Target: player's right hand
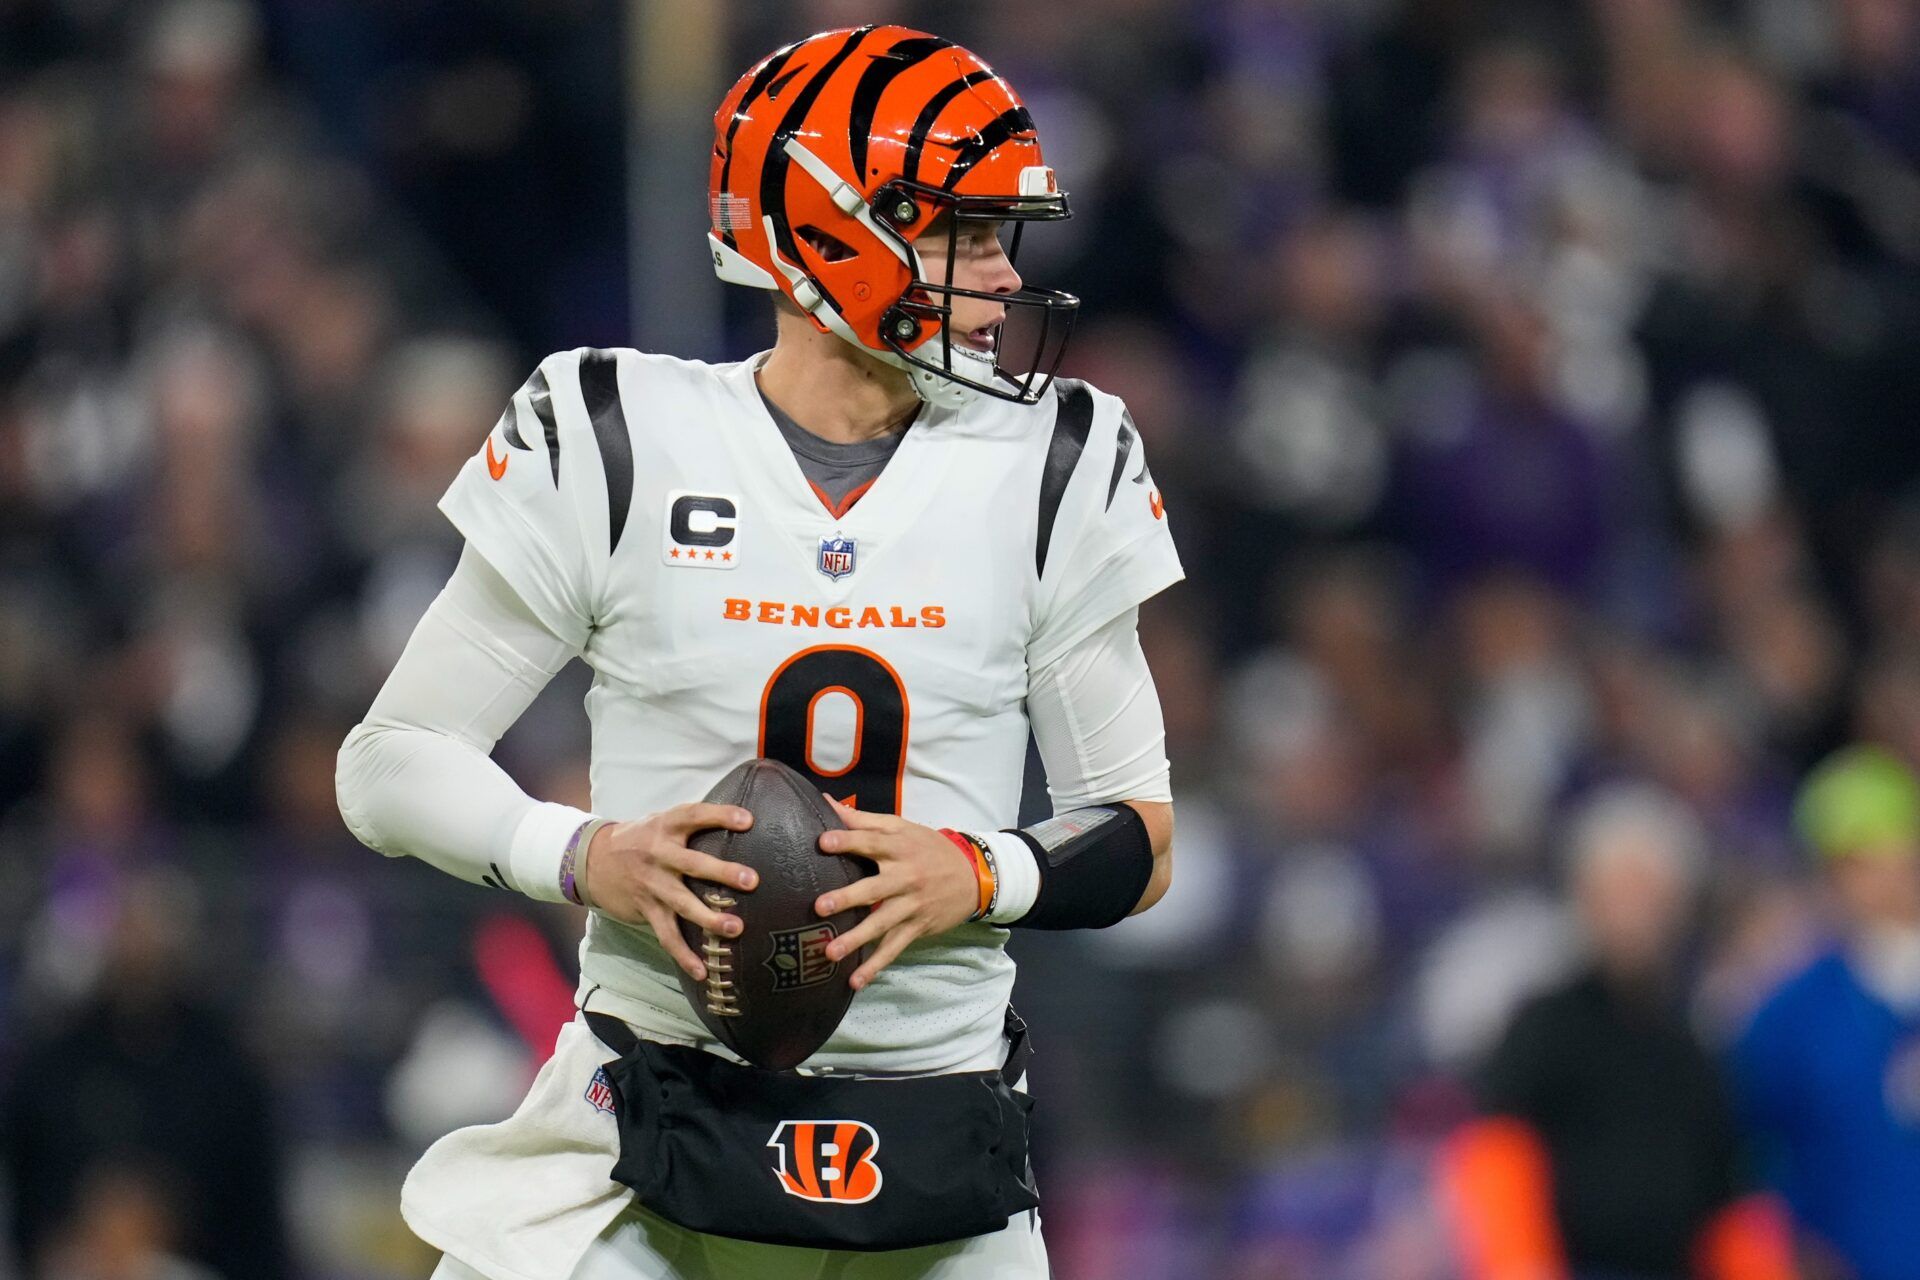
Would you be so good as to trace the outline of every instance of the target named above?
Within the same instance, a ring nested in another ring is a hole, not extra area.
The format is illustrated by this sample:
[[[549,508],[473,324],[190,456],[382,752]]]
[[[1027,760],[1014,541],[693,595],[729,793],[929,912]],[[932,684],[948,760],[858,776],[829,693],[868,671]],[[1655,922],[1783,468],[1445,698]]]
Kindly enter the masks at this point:
[[[709,932],[736,937],[744,926],[739,917],[707,907],[687,885],[685,876],[750,890],[758,883],[754,870],[694,850],[686,843],[696,831],[719,828],[743,832],[752,826],[752,813],[737,806],[691,803],[676,806],[639,821],[607,824],[594,833],[588,851],[584,896],[595,909],[631,925],[650,925],[669,955],[696,981],[705,981],[705,964],[686,943],[674,917],[682,918]]]

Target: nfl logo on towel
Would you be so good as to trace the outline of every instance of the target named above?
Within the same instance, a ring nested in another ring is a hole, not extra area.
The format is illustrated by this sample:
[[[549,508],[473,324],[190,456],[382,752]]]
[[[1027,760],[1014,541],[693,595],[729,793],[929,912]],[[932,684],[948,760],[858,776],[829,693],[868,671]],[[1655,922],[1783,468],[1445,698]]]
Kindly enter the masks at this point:
[[[818,566],[820,572],[835,581],[854,572],[856,547],[854,539],[841,537],[823,537],[820,542]]]

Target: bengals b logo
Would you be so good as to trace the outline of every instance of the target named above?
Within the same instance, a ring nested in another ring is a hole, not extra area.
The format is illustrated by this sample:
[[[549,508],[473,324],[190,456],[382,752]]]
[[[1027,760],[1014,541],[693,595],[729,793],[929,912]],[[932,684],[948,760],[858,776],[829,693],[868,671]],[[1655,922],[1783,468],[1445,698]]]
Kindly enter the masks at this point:
[[[874,1159],[879,1145],[877,1131],[862,1121],[782,1121],[766,1144],[774,1150],[774,1170],[786,1193],[822,1204],[857,1204],[871,1200],[881,1188],[882,1174]]]

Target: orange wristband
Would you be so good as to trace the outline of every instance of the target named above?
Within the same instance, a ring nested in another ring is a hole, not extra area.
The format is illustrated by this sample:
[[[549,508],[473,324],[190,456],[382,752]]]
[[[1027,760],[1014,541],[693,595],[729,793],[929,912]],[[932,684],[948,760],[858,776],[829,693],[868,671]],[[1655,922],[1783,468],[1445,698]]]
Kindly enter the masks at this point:
[[[987,856],[977,840],[967,834],[950,829],[941,829],[941,834],[947,837],[967,857],[974,872],[979,892],[979,905],[975,913],[969,918],[970,922],[981,920],[988,914],[997,895],[997,882]]]

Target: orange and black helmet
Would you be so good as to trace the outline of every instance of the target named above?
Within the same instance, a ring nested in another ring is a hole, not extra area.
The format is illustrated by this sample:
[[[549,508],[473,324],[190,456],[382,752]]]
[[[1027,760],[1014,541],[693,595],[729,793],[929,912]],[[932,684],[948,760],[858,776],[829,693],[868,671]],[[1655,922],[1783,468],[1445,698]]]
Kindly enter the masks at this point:
[[[953,286],[954,242],[964,221],[1012,222],[1014,254],[1024,223],[1068,218],[1069,206],[1042,154],[1030,114],[1010,86],[972,53],[942,38],[885,24],[820,33],[779,49],[736,82],[716,112],[710,183],[710,255],[722,280],[785,293],[820,327],[909,372],[922,399],[956,407],[976,391],[1026,404],[1039,400],[1057,368],[1079,303],[1068,293],[1030,288],[992,295]],[[1024,373],[1008,372],[998,354],[954,343],[946,324],[954,297],[983,297],[1039,318],[1030,362]],[[950,242],[945,281],[925,280],[914,244],[943,213]]]

